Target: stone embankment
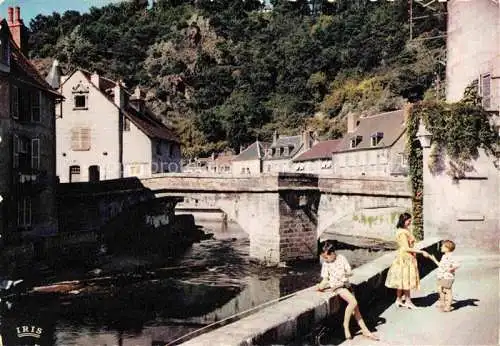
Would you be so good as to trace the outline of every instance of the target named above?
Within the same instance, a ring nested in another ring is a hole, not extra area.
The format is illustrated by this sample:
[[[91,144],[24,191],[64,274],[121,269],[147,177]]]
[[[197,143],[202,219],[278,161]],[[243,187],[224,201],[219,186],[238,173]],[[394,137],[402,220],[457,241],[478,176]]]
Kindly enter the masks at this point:
[[[334,294],[327,292],[321,293],[316,291],[315,286],[310,288],[300,291],[288,298],[266,307],[251,315],[191,339],[182,344],[188,346],[218,345],[223,346],[235,345],[286,344],[309,333],[328,317],[333,317],[343,315],[341,299]],[[390,252],[373,261],[355,269],[351,278],[351,283],[355,285],[356,295],[361,307],[377,298],[385,299],[391,296],[393,292],[385,288],[384,284],[387,271],[395,257],[396,252]],[[417,249],[423,249],[432,254],[438,255],[439,238],[425,240],[417,244]],[[435,267],[423,265],[420,270],[422,276],[431,271]]]

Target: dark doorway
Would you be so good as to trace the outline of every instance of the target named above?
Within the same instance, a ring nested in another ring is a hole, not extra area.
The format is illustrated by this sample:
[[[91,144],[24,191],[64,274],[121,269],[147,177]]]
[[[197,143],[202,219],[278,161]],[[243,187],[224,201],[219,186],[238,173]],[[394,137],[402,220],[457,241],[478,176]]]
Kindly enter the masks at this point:
[[[91,165],[93,166],[89,166],[89,181],[92,182],[98,182],[100,179],[100,171],[99,166],[95,165]]]

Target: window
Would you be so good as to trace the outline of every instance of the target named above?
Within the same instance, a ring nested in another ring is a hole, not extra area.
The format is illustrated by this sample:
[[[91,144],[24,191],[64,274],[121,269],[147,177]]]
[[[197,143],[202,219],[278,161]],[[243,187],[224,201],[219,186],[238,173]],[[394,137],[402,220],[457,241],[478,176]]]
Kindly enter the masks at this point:
[[[89,166],[89,181],[92,182],[98,182],[100,179],[100,169],[98,165],[91,165],[93,166]]]
[[[86,95],[75,95],[74,98],[74,108],[77,109],[87,109],[87,99]]]
[[[489,74],[485,74],[481,76],[480,95],[482,99],[482,104],[483,108],[488,109],[490,108],[491,104],[491,75]]]
[[[169,146],[169,157],[173,157],[175,152],[175,147],[174,143],[171,143]]]
[[[162,155],[161,143],[159,142],[157,142],[156,145],[156,154],[158,155]]]
[[[124,117],[123,120],[123,131],[126,132],[130,131],[130,120],[128,118]]]
[[[41,120],[41,92],[37,90],[30,93],[31,101],[31,120],[34,122],[40,122]]]
[[[357,147],[358,144],[361,143],[362,139],[362,136],[358,136],[360,135],[353,137],[352,137],[350,141],[350,148],[352,149],[356,147]]]
[[[371,135],[371,143],[372,147],[376,147],[380,142],[381,139],[384,138],[384,134],[381,132],[377,132]]]
[[[355,139],[351,139],[350,142],[350,147],[351,149],[356,147],[356,141]]]
[[[40,167],[40,139],[36,138],[31,140],[31,168],[37,171]]]
[[[27,227],[31,225],[32,219],[32,211],[31,198],[29,197],[21,197],[18,201],[18,226],[21,227]]]
[[[90,150],[91,146],[90,128],[87,128],[79,127],[77,128],[73,128],[71,131],[71,136],[72,150],[75,151],[86,151]]]
[[[69,167],[69,182],[79,182],[80,180],[80,166],[75,165]]]
[[[14,135],[13,138],[13,168],[16,168],[24,170],[31,168],[31,155],[30,140],[22,136]]]
[[[11,91],[11,98],[10,109],[12,118],[17,119],[19,119],[19,99],[20,89],[16,86],[12,86]]]
[[[406,167],[408,164],[407,160],[407,156],[403,153],[400,153],[401,157],[401,166]]]

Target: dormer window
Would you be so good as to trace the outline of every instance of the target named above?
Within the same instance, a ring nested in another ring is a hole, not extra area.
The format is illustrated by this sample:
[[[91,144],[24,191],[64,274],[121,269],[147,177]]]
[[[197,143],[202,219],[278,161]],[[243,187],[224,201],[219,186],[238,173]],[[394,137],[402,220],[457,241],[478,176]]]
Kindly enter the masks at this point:
[[[371,146],[373,147],[377,146],[383,137],[383,133],[381,132],[376,132],[371,135]]]
[[[88,109],[88,97],[89,89],[88,85],[85,85],[81,80],[79,83],[72,88],[74,104],[74,109],[77,110],[84,110]]]
[[[284,150],[284,154],[282,155],[287,156],[289,155],[289,149],[290,148],[286,147],[282,150]]]
[[[74,108],[77,109],[86,109],[87,107],[86,96],[84,95],[75,95],[74,98]]]
[[[352,137],[350,141],[350,148],[352,149],[357,147],[362,140],[362,136],[354,136],[356,137]]]

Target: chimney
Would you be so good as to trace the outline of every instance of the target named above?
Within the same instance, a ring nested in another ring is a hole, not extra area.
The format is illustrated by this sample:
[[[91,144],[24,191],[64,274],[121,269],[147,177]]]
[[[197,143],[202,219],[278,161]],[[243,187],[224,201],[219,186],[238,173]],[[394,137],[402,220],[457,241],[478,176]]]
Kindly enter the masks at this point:
[[[8,10],[8,25],[13,39],[16,44],[21,50],[24,55],[27,55],[28,48],[27,45],[27,29],[24,25],[23,21],[20,14],[20,9],[17,5],[15,8],[9,7]]]
[[[348,133],[352,133],[355,131],[358,126],[359,122],[359,116],[353,113],[349,113],[347,117],[347,131]]]
[[[239,154],[241,154],[244,150],[244,146],[240,145]]]
[[[137,86],[134,91],[134,98],[139,99],[141,99],[141,91],[139,86]]]
[[[273,134],[273,145],[276,145],[278,138],[279,137],[277,131],[275,130]]]
[[[302,134],[302,142],[304,146],[304,150],[310,150],[312,145],[312,132],[307,130],[304,130]]]
[[[130,98],[130,104],[138,111],[142,113],[145,109],[145,101],[142,97],[141,90],[139,86],[137,86],[134,91],[134,93]]]
[[[120,109],[124,108],[125,104],[125,94],[122,88],[122,80],[121,80],[119,81],[118,81],[113,89],[114,97],[114,102]]]
[[[95,71],[94,72],[91,76],[91,83],[99,89],[100,89],[100,78],[99,74]]]
[[[13,17],[13,13],[14,11],[13,7],[9,6],[8,9],[8,23],[9,25],[14,23]]]

